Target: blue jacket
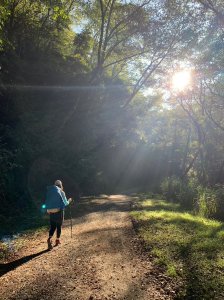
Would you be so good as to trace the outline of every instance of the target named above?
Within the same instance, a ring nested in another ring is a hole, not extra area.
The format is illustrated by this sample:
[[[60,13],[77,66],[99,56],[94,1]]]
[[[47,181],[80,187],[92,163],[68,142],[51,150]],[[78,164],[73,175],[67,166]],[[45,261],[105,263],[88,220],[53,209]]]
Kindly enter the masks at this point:
[[[63,210],[65,207],[65,206],[69,205],[69,203],[66,197],[64,192],[58,187],[54,185],[53,186],[49,186],[47,187],[46,204],[46,209],[53,209],[58,208]]]

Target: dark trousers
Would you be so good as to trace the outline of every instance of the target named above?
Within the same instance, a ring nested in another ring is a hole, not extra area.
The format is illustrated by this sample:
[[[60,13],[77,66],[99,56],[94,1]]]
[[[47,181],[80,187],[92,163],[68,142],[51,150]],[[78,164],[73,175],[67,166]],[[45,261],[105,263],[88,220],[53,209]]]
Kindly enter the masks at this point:
[[[55,230],[57,230],[56,233],[57,238],[60,238],[61,232],[61,228],[64,218],[64,211],[62,210],[56,213],[51,213],[50,216],[50,224],[49,237],[52,237],[54,234]]]

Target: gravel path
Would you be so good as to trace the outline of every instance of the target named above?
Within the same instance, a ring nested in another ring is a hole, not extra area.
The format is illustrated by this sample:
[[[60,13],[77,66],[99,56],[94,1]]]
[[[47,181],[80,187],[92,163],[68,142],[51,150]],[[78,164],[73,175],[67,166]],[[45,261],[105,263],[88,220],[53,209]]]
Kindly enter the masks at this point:
[[[36,240],[31,240],[29,246],[22,250],[18,259],[5,265],[5,271],[0,280],[0,299],[22,300],[29,299],[79,300],[140,299],[144,300],[165,299],[172,299],[172,292],[167,281],[162,274],[158,274],[145,255],[139,255],[140,246],[132,227],[131,221],[128,212],[130,208],[131,199],[122,195],[116,195],[97,199],[85,198],[81,200],[74,213],[73,225],[73,235],[71,239],[69,221],[65,221],[62,233],[62,244],[51,251],[46,251],[46,237],[42,234]]]

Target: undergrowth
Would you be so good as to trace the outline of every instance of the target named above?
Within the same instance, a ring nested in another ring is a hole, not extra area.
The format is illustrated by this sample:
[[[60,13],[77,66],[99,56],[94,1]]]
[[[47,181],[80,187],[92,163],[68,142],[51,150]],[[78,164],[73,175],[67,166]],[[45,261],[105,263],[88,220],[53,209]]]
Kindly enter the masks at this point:
[[[20,234],[11,235],[1,239],[0,242],[0,263],[3,263],[9,259],[11,259],[16,253],[20,251],[20,249],[27,245],[30,240],[32,240],[36,239],[39,235],[47,231],[47,227],[48,226],[44,225],[43,226],[36,228],[31,229],[22,231]]]
[[[165,273],[171,277],[183,280],[183,288],[179,293],[177,299],[193,299],[197,300],[208,299],[224,299],[224,223],[201,217],[182,210],[179,205],[162,200],[152,199],[146,199],[140,201],[135,209],[132,213],[133,218],[137,221],[139,234],[145,241],[153,256],[156,264],[164,267]]]

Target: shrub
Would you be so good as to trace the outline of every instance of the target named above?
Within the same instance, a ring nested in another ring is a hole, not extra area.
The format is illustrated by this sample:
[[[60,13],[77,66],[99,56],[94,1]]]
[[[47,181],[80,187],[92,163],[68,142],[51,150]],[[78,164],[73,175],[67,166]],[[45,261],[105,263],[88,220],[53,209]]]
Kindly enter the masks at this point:
[[[224,186],[218,186],[218,185],[214,188],[216,188],[217,202],[217,209],[214,217],[219,220],[224,221]]]
[[[200,216],[205,217],[214,217],[217,211],[218,197],[217,191],[213,189],[207,188],[200,186],[198,188],[198,195],[196,203],[196,210]]]
[[[196,212],[200,214],[202,216],[204,216],[217,219],[223,221],[224,219],[224,187],[222,186],[217,185],[212,188],[207,188],[200,186],[198,188],[198,195],[197,200],[195,203],[195,208]]]
[[[169,177],[165,178],[161,184],[161,186],[162,192],[166,199],[166,200],[180,203],[184,208],[189,209],[193,209],[195,199],[197,196],[197,182],[194,180],[186,181],[188,180],[182,181],[180,178],[172,176],[174,177]]]
[[[179,196],[181,188],[181,180],[177,177],[173,176],[171,177],[167,177],[162,181],[161,186],[162,194],[165,196],[166,200],[175,202],[179,202]]]
[[[168,201],[177,202],[181,204],[181,206],[189,210],[193,210],[197,214],[204,217],[214,218],[220,220],[224,221],[224,187],[220,185],[217,185],[212,188],[204,187],[201,185],[194,179],[187,180],[183,181],[180,178],[172,176],[174,177],[167,177],[162,181],[161,186],[162,193]]]

